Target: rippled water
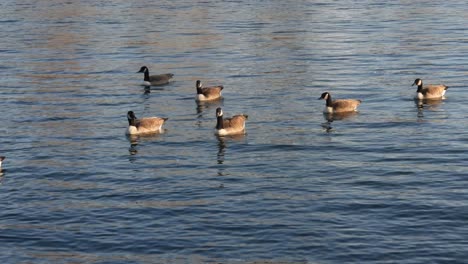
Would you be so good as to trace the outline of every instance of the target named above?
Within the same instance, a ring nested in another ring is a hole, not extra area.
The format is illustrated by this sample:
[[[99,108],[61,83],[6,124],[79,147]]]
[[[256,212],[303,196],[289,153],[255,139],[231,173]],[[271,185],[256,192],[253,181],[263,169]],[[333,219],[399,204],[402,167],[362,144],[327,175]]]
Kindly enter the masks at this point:
[[[0,155],[7,155],[0,178],[0,263],[463,263],[468,256],[468,177],[465,151],[468,147],[466,89],[468,42],[466,27],[468,8],[465,1],[401,1],[397,2],[315,1],[43,1],[5,1],[0,4],[0,103],[2,111]],[[139,115],[169,117],[164,134],[128,139],[124,134],[128,109]],[[215,108],[222,105],[226,115],[249,114],[246,136],[219,139],[214,136]],[[359,114],[328,121],[321,113],[325,103],[316,99],[326,90],[336,98],[362,98]],[[449,86],[446,100],[417,106],[411,98],[416,90],[410,86],[418,76],[428,83],[444,83]],[[197,78],[209,85],[224,84],[224,101],[197,105],[193,99]],[[143,75],[135,73],[144,64],[154,73],[174,72],[174,83],[146,91],[140,85]]]

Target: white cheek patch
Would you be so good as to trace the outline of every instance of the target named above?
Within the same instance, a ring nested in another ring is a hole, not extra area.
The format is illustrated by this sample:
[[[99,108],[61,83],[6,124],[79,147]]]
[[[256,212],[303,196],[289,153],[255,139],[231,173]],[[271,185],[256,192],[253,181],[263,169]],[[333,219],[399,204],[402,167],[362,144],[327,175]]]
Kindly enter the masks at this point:
[[[422,80],[419,80],[417,84],[418,86],[422,84]]]

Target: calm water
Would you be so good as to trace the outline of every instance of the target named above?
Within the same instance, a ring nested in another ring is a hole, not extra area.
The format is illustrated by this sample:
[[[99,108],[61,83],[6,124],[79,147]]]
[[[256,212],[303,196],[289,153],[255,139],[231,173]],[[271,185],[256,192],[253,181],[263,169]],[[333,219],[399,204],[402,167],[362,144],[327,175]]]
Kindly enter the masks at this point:
[[[465,1],[447,1],[435,5],[432,1],[369,1],[204,1],[6,1],[0,3],[0,92],[1,120],[0,155],[7,156],[0,181],[0,263],[463,263],[468,257],[468,177],[467,92],[468,38],[466,27],[468,8]],[[125,135],[127,110],[134,110],[138,116],[169,116],[164,134],[129,139]],[[222,105],[226,115],[248,113],[247,136],[219,139],[214,136],[215,108]],[[326,90],[336,98],[362,98],[359,114],[328,122],[321,113],[325,103],[316,99]],[[411,98],[416,90],[411,83],[418,77],[429,83],[444,83],[450,86],[446,100],[418,107]],[[197,78],[209,85],[224,84],[224,101],[199,105],[193,100]],[[154,73],[174,72],[174,83],[145,92],[138,69],[144,64]]]

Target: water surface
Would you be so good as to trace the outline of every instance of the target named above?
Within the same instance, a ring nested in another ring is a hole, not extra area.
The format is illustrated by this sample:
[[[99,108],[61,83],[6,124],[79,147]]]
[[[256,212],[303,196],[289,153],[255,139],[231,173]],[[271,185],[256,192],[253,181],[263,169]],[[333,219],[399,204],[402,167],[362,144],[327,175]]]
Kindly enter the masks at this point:
[[[216,3],[200,1],[6,1],[0,4],[0,89],[1,120],[0,155],[7,155],[0,178],[0,259],[2,263],[463,263],[467,256],[468,183],[465,151],[468,147],[465,80],[468,50],[466,29],[467,7],[464,1],[404,1],[399,3],[348,1],[229,1]],[[124,134],[128,109],[139,115],[169,117],[164,134],[130,138]],[[221,106],[226,114],[248,113],[247,135],[233,138],[214,137],[215,109]],[[326,90],[335,98],[357,98],[363,100],[359,113],[329,121],[321,113],[325,103],[316,99]],[[444,83],[449,86],[446,100],[418,105],[411,99],[416,89],[410,86],[417,77],[428,83]],[[194,100],[196,79],[208,85],[225,85],[223,101],[197,105]],[[135,72],[145,64],[152,73],[175,73],[173,83],[147,91],[140,86],[143,76]]]

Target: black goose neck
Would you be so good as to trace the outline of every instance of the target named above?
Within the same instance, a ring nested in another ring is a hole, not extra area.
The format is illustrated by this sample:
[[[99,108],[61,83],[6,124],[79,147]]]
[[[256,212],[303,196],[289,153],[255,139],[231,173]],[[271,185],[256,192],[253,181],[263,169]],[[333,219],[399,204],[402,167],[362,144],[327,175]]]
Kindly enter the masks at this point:
[[[136,126],[136,119],[134,118],[128,118],[129,127],[130,126]]]
[[[332,107],[332,99],[329,93],[326,100],[326,106],[328,107]]]
[[[223,116],[221,115],[222,116],[217,116],[217,122],[216,129],[218,129],[219,130],[224,128],[223,123]]]
[[[197,91],[197,94],[202,94],[202,88],[199,86],[196,87]]]
[[[418,93],[422,91],[423,87],[422,80],[419,85],[416,86],[418,87],[417,90]]]
[[[148,83],[150,79],[149,76],[149,71],[147,68],[144,72],[144,81],[148,81]]]

